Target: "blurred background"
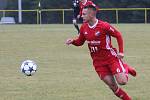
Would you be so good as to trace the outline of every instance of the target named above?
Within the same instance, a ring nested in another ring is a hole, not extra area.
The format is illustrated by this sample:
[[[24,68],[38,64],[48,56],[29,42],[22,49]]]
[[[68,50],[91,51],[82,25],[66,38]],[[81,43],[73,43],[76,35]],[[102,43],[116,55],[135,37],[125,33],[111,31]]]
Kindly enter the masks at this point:
[[[52,24],[56,23],[61,24],[68,24],[72,23],[72,0],[62,0],[0,0],[0,18],[5,17],[13,17],[15,22],[15,23],[32,24]],[[150,23],[150,0],[92,0],[95,4],[99,6],[100,10],[98,14],[98,17],[103,20],[107,21],[111,23]],[[19,11],[20,8],[20,13]]]

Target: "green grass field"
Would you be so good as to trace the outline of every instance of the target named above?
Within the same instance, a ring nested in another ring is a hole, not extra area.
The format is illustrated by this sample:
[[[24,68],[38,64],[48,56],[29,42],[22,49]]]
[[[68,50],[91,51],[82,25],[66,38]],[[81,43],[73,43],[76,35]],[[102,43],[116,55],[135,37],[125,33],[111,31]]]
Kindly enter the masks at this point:
[[[92,62],[86,44],[82,47],[68,46],[65,45],[65,41],[68,37],[72,37],[76,36],[76,31],[73,26],[74,25],[66,25],[0,25],[0,88],[0,100],[120,100],[116,97],[115,97],[108,87],[100,80],[95,71],[92,65]],[[127,85],[122,87],[133,97],[133,100],[150,100],[150,24],[118,24],[120,25],[113,25],[118,28],[123,34],[125,42],[125,59],[129,64],[133,66],[137,69],[138,75],[136,78],[131,77]],[[36,61],[38,66],[38,71],[33,76],[29,77],[23,75],[20,71],[20,66],[22,61],[27,60],[25,59],[30,59]],[[114,42],[115,46],[116,44],[115,40]]]

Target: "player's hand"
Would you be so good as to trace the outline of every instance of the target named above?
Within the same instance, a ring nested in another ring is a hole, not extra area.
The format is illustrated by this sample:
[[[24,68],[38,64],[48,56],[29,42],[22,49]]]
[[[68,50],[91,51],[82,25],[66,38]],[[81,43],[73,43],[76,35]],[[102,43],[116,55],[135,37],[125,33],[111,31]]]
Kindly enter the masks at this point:
[[[69,45],[73,43],[73,39],[67,39],[66,42],[67,45]]]
[[[122,53],[118,53],[117,56],[119,59],[123,59],[124,58],[124,54]]]

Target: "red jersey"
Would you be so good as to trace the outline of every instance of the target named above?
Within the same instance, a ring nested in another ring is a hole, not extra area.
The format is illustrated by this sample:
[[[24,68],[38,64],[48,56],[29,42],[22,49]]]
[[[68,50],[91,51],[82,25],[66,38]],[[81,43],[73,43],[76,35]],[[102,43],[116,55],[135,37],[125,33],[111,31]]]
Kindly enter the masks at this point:
[[[80,7],[80,13],[79,11],[80,18],[82,16],[82,12],[83,8],[89,5],[92,5],[96,7],[96,5],[91,1],[87,0],[84,4],[81,2],[79,3]]]
[[[100,21],[102,20],[97,20],[97,22],[92,26],[91,26],[87,23],[83,23],[80,29],[80,34],[78,38],[74,40],[72,44],[78,46],[79,46],[83,45],[85,41],[87,41],[89,49],[91,55],[93,60],[98,58],[99,59],[104,59],[102,60],[109,58],[109,53],[112,49],[114,51],[111,41],[111,36],[116,38],[117,40],[118,45],[119,49],[119,52],[122,53],[123,53],[123,41],[121,33],[118,31],[108,23],[106,22]],[[114,55],[116,54],[112,54],[114,53],[112,52],[111,51],[112,55]]]

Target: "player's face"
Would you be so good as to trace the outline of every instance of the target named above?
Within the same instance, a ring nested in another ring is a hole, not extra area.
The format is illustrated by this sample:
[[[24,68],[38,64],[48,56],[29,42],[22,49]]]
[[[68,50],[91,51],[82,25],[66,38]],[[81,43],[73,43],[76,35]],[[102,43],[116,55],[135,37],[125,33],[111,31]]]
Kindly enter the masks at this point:
[[[82,14],[83,22],[89,22],[91,20],[92,16],[91,14],[92,14],[90,10],[86,9],[83,9]]]

